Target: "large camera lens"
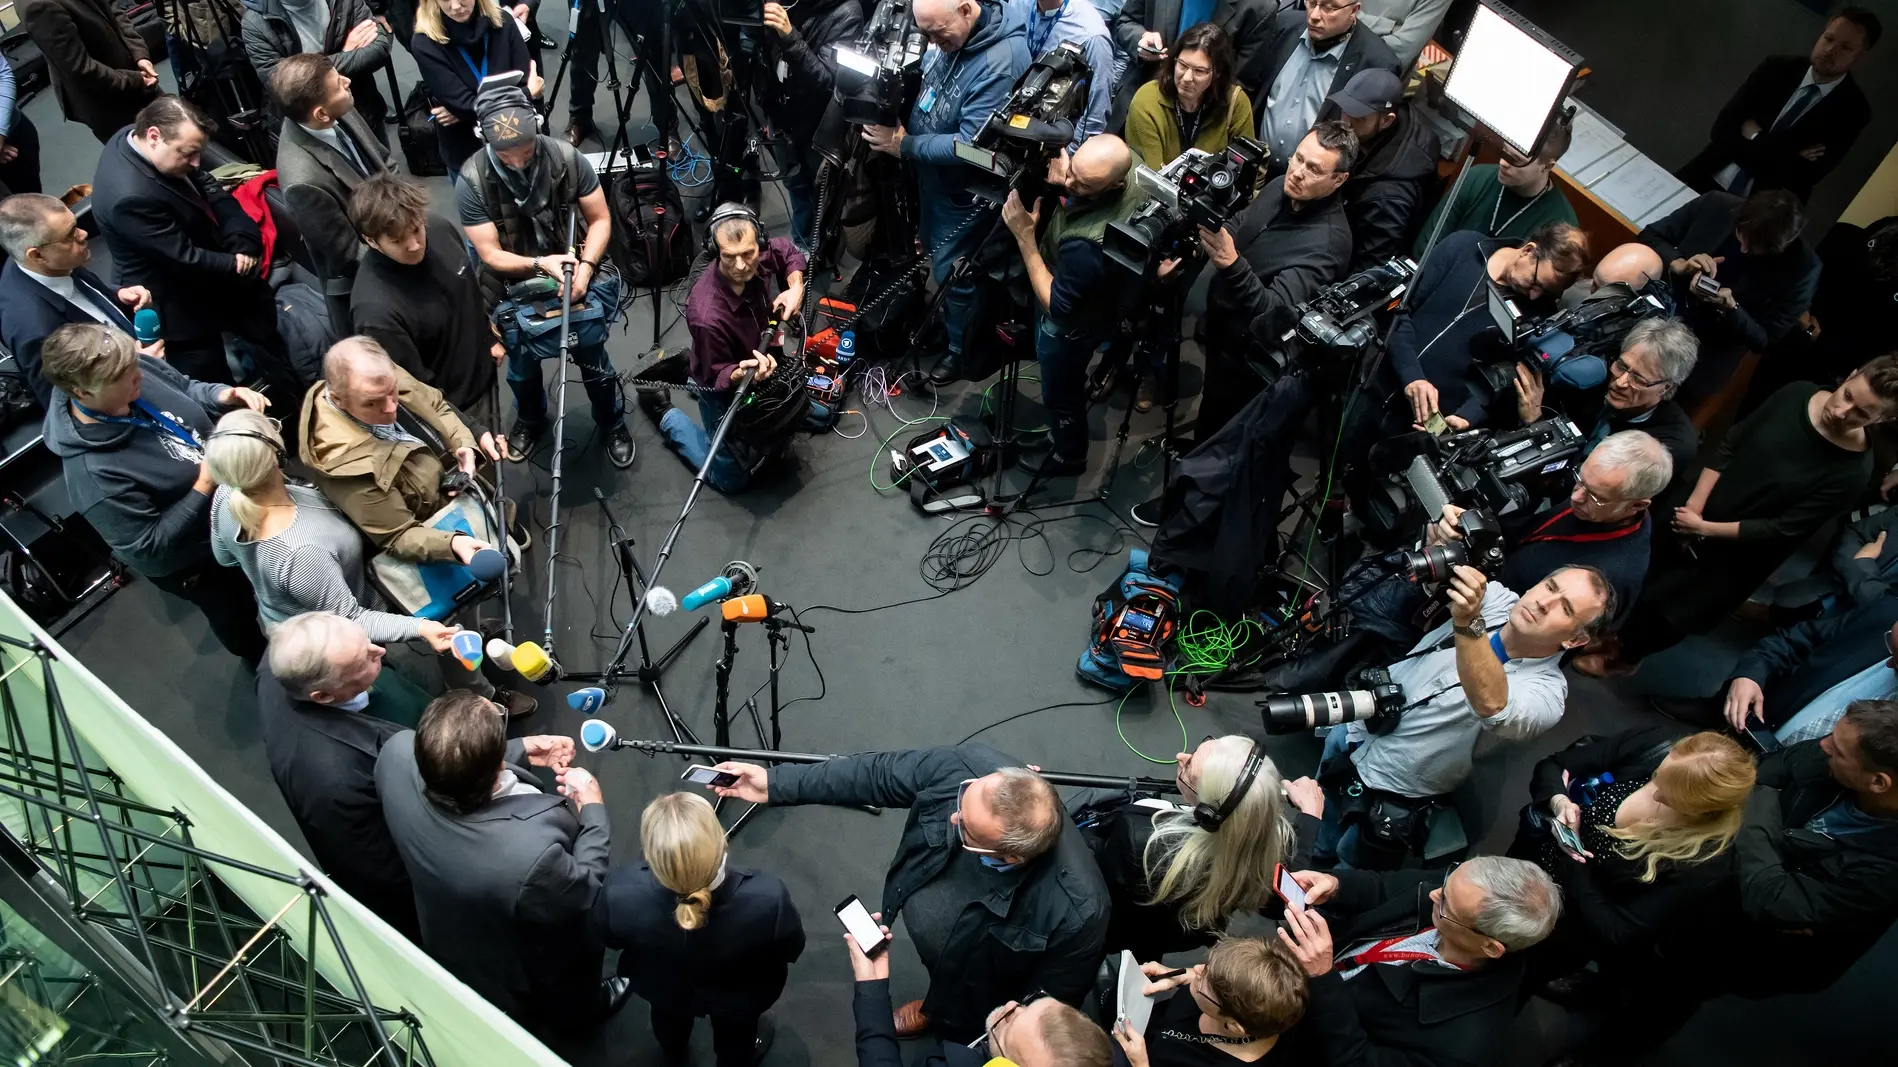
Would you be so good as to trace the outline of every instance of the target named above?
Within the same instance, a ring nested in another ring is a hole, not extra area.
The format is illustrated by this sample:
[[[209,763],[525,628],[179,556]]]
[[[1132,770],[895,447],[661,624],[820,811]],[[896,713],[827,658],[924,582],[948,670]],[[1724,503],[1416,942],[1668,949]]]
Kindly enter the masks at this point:
[[[1468,549],[1460,542],[1451,542],[1446,544],[1427,546],[1419,551],[1404,552],[1403,564],[1406,575],[1414,582],[1433,584],[1447,581],[1451,576],[1453,567],[1470,563]]]
[[[1332,692],[1270,696],[1262,702],[1265,729],[1268,734],[1286,734],[1368,719],[1376,713],[1377,703],[1373,693],[1366,690],[1347,690]]]

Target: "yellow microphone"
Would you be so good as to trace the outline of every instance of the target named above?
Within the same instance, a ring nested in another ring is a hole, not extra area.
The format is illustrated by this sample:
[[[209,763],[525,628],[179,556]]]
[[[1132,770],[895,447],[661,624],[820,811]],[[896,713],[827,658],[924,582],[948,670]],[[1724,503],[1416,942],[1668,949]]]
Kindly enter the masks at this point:
[[[558,680],[561,675],[559,665],[539,646],[532,642],[523,641],[516,645],[511,658],[514,669],[532,682],[545,683]]]

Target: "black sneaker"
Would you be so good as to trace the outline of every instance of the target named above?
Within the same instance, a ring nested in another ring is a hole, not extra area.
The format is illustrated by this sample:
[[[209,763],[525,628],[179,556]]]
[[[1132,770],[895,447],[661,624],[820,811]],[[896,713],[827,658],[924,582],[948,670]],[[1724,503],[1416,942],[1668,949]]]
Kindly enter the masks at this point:
[[[606,436],[606,447],[609,460],[616,467],[622,469],[630,468],[633,464],[636,453],[635,443],[623,421],[616,421]]]
[[[1017,466],[1020,470],[1045,477],[1076,476],[1088,469],[1085,457],[1072,459],[1059,456],[1052,447],[1043,447],[1024,451],[1017,460]]]
[[[1136,525],[1148,528],[1157,528],[1164,516],[1163,511],[1164,496],[1160,495],[1134,506],[1129,513],[1130,517]]]
[[[646,415],[657,429],[664,416],[672,407],[669,390],[663,388],[645,387],[636,387],[636,403],[640,410]]]
[[[590,137],[597,137],[597,130],[591,121],[570,121],[563,131],[563,138],[571,145],[576,148],[580,147],[584,141]]]
[[[962,379],[962,375],[956,354],[945,350],[931,365],[927,373],[930,384],[939,387],[946,386]]]
[[[517,418],[507,436],[510,462],[525,462],[531,454],[546,429],[546,423],[531,423],[524,419]]]
[[[511,720],[528,717],[538,710],[538,702],[536,698],[513,690],[497,687],[490,699],[505,709],[507,718]]]

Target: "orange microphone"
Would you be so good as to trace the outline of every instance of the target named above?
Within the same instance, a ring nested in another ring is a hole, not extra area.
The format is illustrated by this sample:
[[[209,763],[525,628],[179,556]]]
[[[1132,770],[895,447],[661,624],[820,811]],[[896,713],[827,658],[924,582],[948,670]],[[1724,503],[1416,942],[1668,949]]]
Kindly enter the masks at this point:
[[[816,632],[812,628],[790,619],[778,617],[790,614],[790,609],[784,604],[774,601],[763,595],[755,593],[726,599],[720,602],[723,620],[731,623],[748,622],[768,622],[775,626],[784,626],[802,630],[807,633]]]

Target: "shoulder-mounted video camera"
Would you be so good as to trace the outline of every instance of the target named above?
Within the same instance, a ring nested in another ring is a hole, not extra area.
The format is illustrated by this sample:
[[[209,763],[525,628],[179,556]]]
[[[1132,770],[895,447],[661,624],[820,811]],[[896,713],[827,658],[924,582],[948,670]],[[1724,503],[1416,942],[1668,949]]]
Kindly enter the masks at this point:
[[[1103,244],[1105,255],[1125,269],[1144,276],[1151,273],[1164,259],[1180,257],[1196,248],[1197,229],[1218,230],[1251,201],[1270,152],[1263,143],[1249,138],[1236,138],[1219,154],[1191,148],[1156,172],[1144,165],[1136,168],[1133,181],[1152,198],[1129,219],[1108,225]]]
[[[1619,341],[1643,318],[1671,313],[1673,304],[1664,284],[1651,283],[1638,291],[1622,283],[1609,283],[1577,304],[1545,316],[1527,316],[1492,284],[1488,306],[1500,333],[1490,358],[1479,363],[1478,370],[1495,394],[1514,388],[1514,364],[1527,363],[1547,384],[1579,390],[1601,389],[1607,383],[1608,365],[1619,352]]]
[[[834,45],[836,64],[833,112],[845,125],[901,125],[920,88],[922,59],[927,42],[914,22],[910,0],[880,0],[851,45]]]
[[[1016,82],[1003,106],[991,114],[972,142],[954,142],[956,157],[998,178],[975,194],[1000,202],[1010,188],[1041,183],[1050,160],[1074,139],[1074,131],[1087,107],[1092,73],[1079,44],[1065,41],[1035,61]],[[1024,189],[1023,202],[1034,203]]]
[[[1471,430],[1438,438],[1422,432],[1404,434],[1376,444],[1367,456],[1379,490],[1354,503],[1356,513],[1373,544],[1409,540],[1424,523],[1438,520],[1445,503],[1502,517],[1533,507],[1544,483],[1579,463],[1585,440],[1573,421],[1558,415],[1512,431]]]

